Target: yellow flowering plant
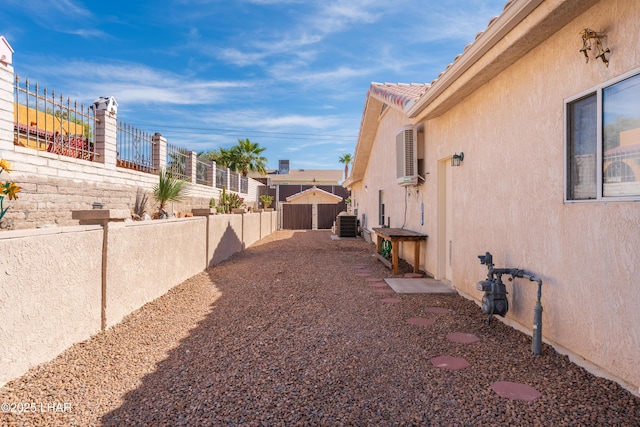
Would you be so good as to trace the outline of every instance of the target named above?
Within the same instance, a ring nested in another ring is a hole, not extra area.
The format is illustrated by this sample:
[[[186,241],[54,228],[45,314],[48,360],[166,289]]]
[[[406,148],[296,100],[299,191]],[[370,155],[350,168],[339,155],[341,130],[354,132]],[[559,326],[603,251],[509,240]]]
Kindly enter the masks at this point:
[[[18,186],[14,182],[8,181],[0,182],[0,219],[2,219],[9,208],[2,206],[6,195],[10,200],[18,198],[17,194],[22,188]],[[12,169],[10,163],[4,159],[0,159],[0,173],[5,172],[10,173]]]

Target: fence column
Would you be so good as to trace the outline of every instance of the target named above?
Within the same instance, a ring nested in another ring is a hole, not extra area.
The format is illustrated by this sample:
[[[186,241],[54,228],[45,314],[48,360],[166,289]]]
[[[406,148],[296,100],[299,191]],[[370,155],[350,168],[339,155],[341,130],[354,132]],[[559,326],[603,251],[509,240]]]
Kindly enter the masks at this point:
[[[14,70],[11,64],[12,56],[13,51],[4,38],[3,36],[0,40],[0,54],[4,55],[5,59],[0,62],[0,157],[5,157],[4,151],[13,151],[14,107]]]
[[[106,110],[95,111],[96,120],[95,129],[95,136],[96,152],[98,161],[104,164],[106,169],[114,169],[115,171],[117,160],[117,119],[116,115]]]
[[[214,161],[210,161],[209,163],[209,167],[207,171],[208,174],[206,178],[207,178],[207,182],[210,183],[211,186],[215,188],[216,186],[216,162]]]
[[[227,168],[226,171],[225,187],[228,191],[231,187],[230,186],[231,172],[229,168]]]
[[[197,183],[197,155],[195,151],[190,151],[186,158],[185,173],[188,180],[193,183]]]
[[[153,165],[154,171],[159,171],[162,169],[166,168],[167,160],[167,143],[166,139],[158,131],[152,136],[153,148]]]

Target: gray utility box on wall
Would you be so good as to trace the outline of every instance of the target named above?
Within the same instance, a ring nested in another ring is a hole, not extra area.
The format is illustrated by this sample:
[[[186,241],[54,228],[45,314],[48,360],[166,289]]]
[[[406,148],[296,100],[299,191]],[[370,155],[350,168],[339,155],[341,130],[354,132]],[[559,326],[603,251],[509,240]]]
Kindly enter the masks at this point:
[[[345,212],[341,212],[336,219],[336,234],[340,237],[356,237],[357,233],[357,217],[354,215],[350,215]]]

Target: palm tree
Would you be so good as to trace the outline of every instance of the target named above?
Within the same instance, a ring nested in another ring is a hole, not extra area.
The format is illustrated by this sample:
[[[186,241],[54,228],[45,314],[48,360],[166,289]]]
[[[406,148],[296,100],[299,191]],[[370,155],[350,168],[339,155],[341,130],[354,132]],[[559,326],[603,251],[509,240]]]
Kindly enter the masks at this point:
[[[234,154],[232,149],[226,149],[221,147],[216,151],[206,152],[199,155],[203,158],[214,161],[216,162],[216,166],[222,168],[227,168],[232,162]]]
[[[265,168],[266,166],[267,158],[260,154],[267,149],[264,147],[260,147],[258,143],[253,143],[247,138],[243,140],[239,138],[238,145],[231,148],[232,156],[232,160],[229,165],[229,168],[237,172],[241,172],[245,178],[249,172],[257,172],[263,174],[266,172]]]
[[[186,194],[186,181],[175,178],[163,168],[160,172],[158,184],[153,187],[153,193],[154,197],[159,203],[158,211],[155,217],[160,218],[167,215],[165,208],[168,201],[181,202]]]
[[[345,164],[344,175],[344,179],[346,180],[348,176],[348,171],[349,165],[353,160],[351,154],[345,154],[339,158],[339,162]]]

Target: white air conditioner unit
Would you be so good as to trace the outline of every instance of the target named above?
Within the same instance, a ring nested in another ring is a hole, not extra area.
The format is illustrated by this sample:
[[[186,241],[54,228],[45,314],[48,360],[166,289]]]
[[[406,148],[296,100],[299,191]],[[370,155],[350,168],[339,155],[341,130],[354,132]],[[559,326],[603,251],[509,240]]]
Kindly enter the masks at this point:
[[[413,185],[417,185],[418,181],[417,160],[417,132],[415,126],[404,126],[396,135],[396,148],[397,170],[397,183],[404,186]]]

